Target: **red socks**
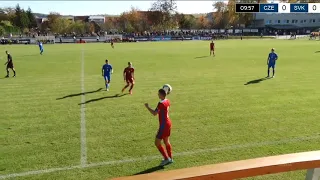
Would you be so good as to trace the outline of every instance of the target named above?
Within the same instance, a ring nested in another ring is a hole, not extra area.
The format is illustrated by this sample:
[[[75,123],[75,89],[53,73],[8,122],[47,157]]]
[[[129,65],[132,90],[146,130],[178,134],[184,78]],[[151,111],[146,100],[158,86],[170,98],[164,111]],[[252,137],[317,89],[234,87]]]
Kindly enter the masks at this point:
[[[172,149],[171,144],[170,144],[166,145],[166,147],[167,153],[170,159],[172,159]]]
[[[158,149],[162,155],[165,160],[169,159],[168,158],[168,156],[164,149],[162,145],[156,147],[158,148]]]

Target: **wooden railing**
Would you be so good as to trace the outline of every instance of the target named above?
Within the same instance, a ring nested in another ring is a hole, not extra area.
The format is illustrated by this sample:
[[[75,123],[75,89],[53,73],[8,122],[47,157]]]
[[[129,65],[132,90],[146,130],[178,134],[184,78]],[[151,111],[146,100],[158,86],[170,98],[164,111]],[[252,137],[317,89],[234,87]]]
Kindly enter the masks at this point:
[[[113,180],[183,180],[230,180],[234,179],[251,177],[256,176],[270,174],[307,169],[307,173],[306,180],[319,180],[320,176],[320,151],[313,151],[309,152],[306,152],[266,157],[225,163],[210,165],[189,168],[145,174],[140,175],[116,178]]]

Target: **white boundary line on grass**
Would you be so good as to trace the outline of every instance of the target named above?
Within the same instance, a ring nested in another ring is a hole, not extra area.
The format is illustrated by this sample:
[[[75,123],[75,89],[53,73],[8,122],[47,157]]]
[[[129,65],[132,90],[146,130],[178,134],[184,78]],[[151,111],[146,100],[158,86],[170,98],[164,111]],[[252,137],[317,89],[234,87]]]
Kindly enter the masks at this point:
[[[80,122],[81,126],[80,133],[81,143],[80,141],[81,147],[81,153],[80,162],[82,167],[85,167],[87,164],[87,154],[86,135],[86,127],[85,110],[86,110],[85,103],[85,82],[84,84],[85,78],[84,79],[85,73],[85,68],[84,51],[85,51],[83,46],[82,45],[81,56],[81,77],[80,82],[81,80],[81,100],[80,113],[80,117],[81,121]]]
[[[72,166],[57,168],[45,169],[41,170],[29,171],[20,173],[16,173],[4,175],[0,175],[0,179],[5,179],[9,178],[22,177],[32,175],[36,175],[61,171],[65,171],[69,170],[89,168],[101,166],[105,166],[112,165],[129,163],[143,161],[148,161],[161,158],[160,155],[156,155],[158,156],[149,156],[137,158],[125,159],[121,160],[109,161],[95,163],[87,164],[84,166],[80,165],[76,166]],[[230,146],[213,148],[205,149],[201,149],[193,151],[189,151],[177,153],[174,153],[174,157],[181,156],[186,156],[212,152],[219,152],[229,150],[237,150],[249,148],[254,148],[266,146],[271,145],[285,144],[298,142],[312,140],[316,139],[320,139],[320,135],[312,135],[314,136],[304,137],[298,137],[289,139],[285,139],[277,141],[268,141],[256,143],[252,143],[235,145]]]

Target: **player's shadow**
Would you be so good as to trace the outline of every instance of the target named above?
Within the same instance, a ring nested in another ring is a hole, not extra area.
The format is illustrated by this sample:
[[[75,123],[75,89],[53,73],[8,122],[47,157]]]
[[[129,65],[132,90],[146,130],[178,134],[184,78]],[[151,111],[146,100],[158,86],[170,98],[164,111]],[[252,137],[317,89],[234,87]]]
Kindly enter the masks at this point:
[[[315,51],[315,53],[320,53],[320,51]]]
[[[270,78],[268,78],[264,77],[266,78],[261,78],[249,81],[245,84],[243,85],[247,85],[256,84],[269,79]]]
[[[84,95],[98,92],[102,90],[102,88],[99,88],[99,89],[92,91],[90,91],[82,93],[72,94],[59,98],[55,99],[58,100],[59,100],[72,97]]]
[[[207,56],[200,56],[198,57],[193,58],[195,59],[199,59],[209,57]]]
[[[87,104],[93,102],[99,101],[104,99],[113,98],[117,98],[122,97],[126,95],[128,95],[128,93],[124,94],[118,94],[111,96],[107,96],[99,98],[89,100],[83,103],[79,103],[78,105]]]
[[[164,168],[163,166],[156,166],[151,168],[150,168],[146,170],[139,172],[133,175],[136,175],[147,174],[150,173],[155,172],[161,170],[165,169]]]

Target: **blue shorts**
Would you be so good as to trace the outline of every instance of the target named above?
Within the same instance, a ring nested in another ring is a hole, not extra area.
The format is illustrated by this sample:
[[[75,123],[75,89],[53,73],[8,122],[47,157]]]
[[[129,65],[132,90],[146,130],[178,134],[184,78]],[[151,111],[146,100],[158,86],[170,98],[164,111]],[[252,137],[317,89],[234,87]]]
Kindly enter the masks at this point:
[[[275,68],[275,64],[268,64],[268,68],[273,68],[274,69]]]
[[[110,82],[111,78],[111,76],[109,75],[104,75],[104,77],[105,81],[106,81]]]

